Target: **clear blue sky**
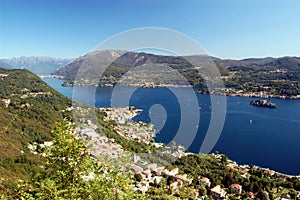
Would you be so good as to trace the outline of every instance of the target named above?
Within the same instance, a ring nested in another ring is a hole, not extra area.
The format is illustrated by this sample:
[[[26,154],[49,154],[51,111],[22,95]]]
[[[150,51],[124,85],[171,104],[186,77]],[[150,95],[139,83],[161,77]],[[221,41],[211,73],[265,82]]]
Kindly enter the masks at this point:
[[[199,42],[204,48],[208,54],[223,58],[238,58],[271,56],[276,57],[288,55],[300,56],[300,1],[296,0],[175,0],[168,1],[164,0],[58,0],[0,0],[0,58],[5,58],[23,56],[77,57],[85,54],[91,50],[98,44],[109,37],[120,32],[133,28],[148,27],[160,27],[173,29],[189,36]]]

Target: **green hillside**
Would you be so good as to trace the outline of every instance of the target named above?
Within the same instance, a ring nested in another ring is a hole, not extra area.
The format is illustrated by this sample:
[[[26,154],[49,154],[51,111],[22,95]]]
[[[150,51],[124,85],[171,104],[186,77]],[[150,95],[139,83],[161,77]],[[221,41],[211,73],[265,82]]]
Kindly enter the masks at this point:
[[[26,70],[6,70],[1,68],[0,71],[0,147],[1,154],[0,161],[0,176],[9,182],[10,182],[17,178],[26,178],[32,173],[38,170],[38,165],[41,161],[41,159],[31,153],[28,147],[28,143],[33,144],[34,142],[41,143],[46,140],[51,139],[51,130],[57,120],[68,116],[70,113],[61,111],[71,105],[71,100],[57,92],[40,79],[39,77]]]
[[[58,70],[53,74],[65,77],[65,85],[110,85],[121,84],[132,86],[143,86],[148,85],[152,86],[171,85],[185,85],[180,77],[168,70],[161,71],[158,67],[161,65],[167,66],[179,72],[193,87],[202,89],[200,92],[208,92],[204,89],[207,85],[203,78],[213,81],[215,77],[204,77],[206,73],[202,73],[213,70],[212,66],[217,66],[221,76],[216,78],[219,80],[223,79],[225,87],[230,88],[229,91],[222,91],[217,93],[237,95],[241,93],[247,95],[253,94],[258,95],[275,97],[290,98],[297,97],[300,93],[300,58],[296,57],[266,58],[252,58],[241,60],[233,60],[221,59],[208,56],[198,55],[182,57],[176,56],[163,56],[146,53],[126,52],[114,50],[106,50],[104,51],[94,51],[76,59],[72,62]],[[140,66],[150,65],[153,64],[154,68],[150,68],[136,69]]]

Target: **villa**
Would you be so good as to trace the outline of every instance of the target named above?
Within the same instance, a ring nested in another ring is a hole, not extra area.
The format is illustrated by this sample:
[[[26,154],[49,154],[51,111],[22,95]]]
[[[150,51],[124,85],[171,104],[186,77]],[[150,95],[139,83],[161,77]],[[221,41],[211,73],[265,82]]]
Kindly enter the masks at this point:
[[[221,200],[226,198],[226,191],[223,189],[222,189],[220,185],[219,185],[215,186],[215,187],[211,189],[211,194],[214,199],[218,199]]]
[[[241,195],[242,191],[242,186],[238,184],[233,184],[230,186],[231,192],[232,194]]]
[[[202,185],[210,187],[211,183],[209,179],[205,177],[203,177],[199,179],[200,186],[201,185]]]
[[[7,108],[10,103],[12,101],[9,99],[2,99],[2,101],[5,105]]]

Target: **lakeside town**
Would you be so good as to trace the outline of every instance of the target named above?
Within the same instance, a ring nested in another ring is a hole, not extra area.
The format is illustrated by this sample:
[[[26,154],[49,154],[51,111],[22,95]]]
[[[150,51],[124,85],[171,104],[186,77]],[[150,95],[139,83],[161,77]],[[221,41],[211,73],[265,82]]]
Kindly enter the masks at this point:
[[[172,193],[177,193],[182,191],[186,191],[192,199],[232,199],[246,197],[249,199],[254,199],[256,194],[252,191],[245,193],[243,186],[237,183],[233,183],[227,188],[220,184],[212,184],[212,180],[207,177],[199,175],[196,179],[189,174],[181,172],[178,167],[170,168],[166,166],[160,166],[156,163],[147,162],[142,160],[141,156],[137,154],[131,154],[123,149],[121,145],[117,144],[115,140],[99,134],[95,131],[96,125],[89,120],[82,120],[84,126],[78,130],[80,136],[85,138],[89,146],[90,156],[97,158],[104,156],[106,160],[119,159],[125,155],[131,159],[131,162],[125,164],[128,166],[122,168],[128,170],[133,174],[136,181],[135,190],[145,194],[151,191],[158,185],[166,187]],[[105,113],[104,121],[115,121],[114,129],[123,137],[130,140],[135,140],[148,145],[153,145],[157,147],[163,146],[163,144],[154,142],[155,132],[153,125],[140,122],[135,122],[131,120],[142,111],[131,106],[124,108],[100,108],[101,112]],[[243,178],[248,179],[252,176],[255,170],[262,171],[262,177],[269,179],[276,177],[282,181],[295,178],[299,179],[300,177],[286,175],[272,170],[256,166],[240,165],[233,161],[228,159],[226,163],[226,168],[236,173],[240,174]],[[280,200],[291,199],[289,192],[282,188],[272,188],[272,196],[277,196],[276,200]],[[178,146],[177,154],[173,154],[177,159],[191,154],[182,147]],[[203,157],[212,158],[222,163],[223,155],[216,153],[206,155],[202,155]],[[296,191],[296,197],[300,200],[300,191]],[[263,190],[263,195],[269,196],[269,192]],[[195,184],[197,185],[205,191],[200,190],[195,188]],[[87,112],[82,109],[80,113]]]
[[[288,99],[299,99],[300,97],[300,95],[289,96],[285,95],[273,94],[265,91],[253,92],[245,91],[240,89],[230,88],[224,88],[222,89],[201,90],[196,90],[198,93],[203,94],[209,94],[227,96],[236,96],[241,97],[260,98],[271,98]]]
[[[185,191],[194,199],[206,199],[210,198],[217,199],[229,199],[246,197],[250,199],[255,198],[255,192],[249,191],[245,192],[244,186],[236,182],[231,184],[227,187],[221,184],[217,184],[209,177],[198,174],[198,177],[192,176],[176,167],[161,166],[154,162],[145,161],[141,155],[126,151],[114,138],[110,138],[102,134],[97,131],[98,125],[90,116],[94,108],[83,108],[79,106],[75,107],[69,107],[61,112],[71,111],[79,114],[77,120],[79,124],[77,129],[78,137],[83,138],[86,142],[90,156],[96,159],[109,161],[114,160],[131,160],[127,163],[124,163],[122,170],[129,170],[136,180],[134,187],[136,191],[146,194],[158,186],[167,189],[172,194],[176,194]],[[125,140],[134,141],[159,148],[165,145],[154,141],[156,133],[153,124],[149,124],[142,122],[136,122],[131,120],[138,115],[142,110],[132,107],[126,107],[124,108],[100,108],[99,111],[104,114],[104,122],[115,122],[112,125],[117,134],[123,137]],[[250,179],[253,175],[253,171],[257,170],[262,171],[262,178],[269,179],[275,178],[284,182],[291,179],[299,179],[299,176],[291,176],[279,173],[272,170],[263,168],[256,166],[240,165],[235,162],[228,159],[225,165],[227,169],[239,174],[246,179]],[[263,191],[264,196],[269,196],[271,191],[273,196],[277,196],[277,200],[292,199],[290,192],[284,188],[278,188],[274,187],[268,191]],[[181,146],[177,146],[174,150],[167,146],[164,153],[171,154],[177,159],[193,154],[188,152]],[[54,141],[45,141],[40,144],[36,143],[28,144],[28,149],[34,154],[38,154],[40,148],[45,148],[52,145]],[[25,95],[36,97],[40,95],[52,95],[48,92],[31,94],[27,89],[23,89],[20,98],[28,98]],[[207,158],[212,158],[222,163],[222,155],[217,153],[213,153],[206,155],[200,155]],[[6,108],[11,104],[10,99],[1,99]],[[300,200],[300,191],[296,190],[296,195],[292,196]]]
[[[215,177],[206,175],[200,173],[196,176],[181,169],[177,166],[166,166],[159,165],[155,162],[150,162],[146,160],[138,153],[129,152],[113,138],[102,134],[98,130],[98,124],[91,116],[95,108],[85,107],[86,108],[79,107],[71,107],[64,110],[62,112],[72,111],[78,123],[78,136],[86,140],[89,153],[90,156],[96,159],[106,160],[108,164],[111,160],[119,160],[124,166],[123,170],[129,170],[132,174],[135,180],[134,186],[135,190],[143,194],[148,194],[161,187],[173,195],[177,195],[185,192],[195,199],[204,199],[211,198],[217,199],[254,198],[259,193],[248,189],[238,181],[233,180],[230,185],[226,186]],[[106,108],[96,109],[104,114],[103,121],[110,125],[117,134],[122,137],[124,141],[133,141],[156,148],[164,147],[164,145],[153,141],[156,133],[153,125],[140,122],[134,122],[132,119],[142,111],[133,107],[127,107],[125,108]],[[247,180],[251,180],[252,177],[256,177],[258,170],[262,179],[267,181],[280,180],[288,188],[291,181],[299,181],[299,177],[281,174],[271,170],[254,166],[240,165],[228,159],[225,162],[222,155],[214,152],[213,154],[199,155],[205,159],[212,159],[220,163],[224,162],[226,168],[221,170],[227,170],[231,173],[236,173]],[[299,198],[300,190],[292,189],[287,190],[285,187],[270,186],[269,190],[262,190],[261,194],[265,196],[275,196],[275,199],[292,199]],[[52,92],[39,92],[31,93],[27,88],[22,88],[17,96],[21,99],[36,98],[43,96],[47,96],[51,97]],[[183,147],[177,146],[176,148],[166,147],[165,154],[170,154],[177,159],[188,156],[193,154],[186,151]],[[38,154],[40,148],[45,148],[52,145],[54,141],[44,141],[43,143],[39,143],[28,144],[28,149],[34,154]],[[5,109],[10,108],[11,104],[11,99],[2,99]],[[124,164],[123,158],[131,160]]]

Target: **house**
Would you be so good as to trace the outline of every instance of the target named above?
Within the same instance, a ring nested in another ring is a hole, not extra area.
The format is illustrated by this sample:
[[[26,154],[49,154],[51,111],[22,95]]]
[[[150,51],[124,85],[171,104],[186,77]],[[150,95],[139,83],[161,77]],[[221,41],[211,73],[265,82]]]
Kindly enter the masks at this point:
[[[254,194],[251,190],[248,194],[249,199],[250,198],[254,198]]]
[[[240,171],[243,177],[246,177],[249,171],[249,169],[245,168]]]
[[[169,171],[168,169],[164,169],[164,168],[161,170],[158,169],[156,172],[157,177],[158,176],[162,176],[166,178],[168,178],[170,176],[174,176],[178,174],[179,170],[178,168],[175,168]]]
[[[169,175],[169,170],[167,169],[163,169],[161,172],[161,176],[165,177],[163,178],[167,178],[171,175]]]
[[[222,190],[220,185],[219,185],[215,186],[215,187],[211,189],[211,194],[214,199],[221,199],[219,200],[224,199],[226,198],[226,192],[223,188]]]
[[[232,194],[241,195],[242,191],[242,186],[238,184],[233,184],[230,186],[231,192]]]
[[[178,168],[173,168],[175,169],[170,170],[167,175],[170,176],[174,176],[178,174],[179,170]]]
[[[180,175],[178,174],[174,176],[175,180],[179,181],[183,181],[189,183],[187,184],[191,184],[192,183],[192,179],[189,179],[187,176],[187,174]]]
[[[242,175],[243,174],[247,174],[249,171],[249,169],[245,168],[241,170]]]
[[[147,181],[143,181],[141,182],[137,185],[136,186],[135,190],[137,190],[143,193],[147,192],[149,188],[149,183]]]
[[[163,176],[165,172],[165,170],[162,166],[161,168],[156,168],[158,169],[154,170],[156,175],[159,176]]]
[[[203,177],[199,179],[200,186],[201,185],[202,185],[210,187],[211,184],[210,179],[206,178],[207,177]]]
[[[150,179],[152,175],[152,174],[150,169],[145,169],[147,170],[143,170],[142,173],[144,175],[145,179]]]
[[[177,190],[178,190],[178,184],[180,183],[176,181],[170,184],[170,189],[174,191]]]
[[[6,77],[10,74],[0,74],[0,77],[2,78],[5,77]]]
[[[10,103],[12,101],[9,99],[2,99],[2,101],[5,105],[7,108]]]
[[[143,168],[135,164],[133,164],[131,170],[133,173],[142,173],[143,172]]]
[[[52,146],[54,142],[52,141],[44,141],[44,146],[47,147]]]
[[[144,168],[149,169],[152,171],[153,171],[157,168],[157,164],[153,163],[149,164]]]
[[[275,173],[274,171],[270,170],[266,170],[265,169],[264,174],[267,175],[273,176]]]
[[[149,183],[154,183],[152,184],[156,183],[159,184],[163,178],[164,177],[158,176],[153,176],[155,177],[151,177],[149,181]]]
[[[136,163],[140,160],[140,156],[139,156],[135,154],[134,154],[133,158],[133,162]]]
[[[199,194],[199,193],[196,189],[192,189],[188,191],[188,194],[192,197],[198,198]]]

